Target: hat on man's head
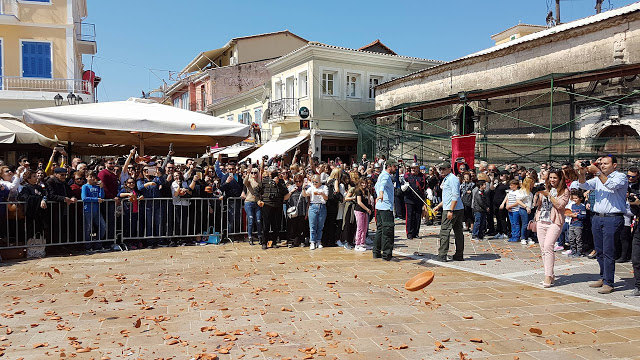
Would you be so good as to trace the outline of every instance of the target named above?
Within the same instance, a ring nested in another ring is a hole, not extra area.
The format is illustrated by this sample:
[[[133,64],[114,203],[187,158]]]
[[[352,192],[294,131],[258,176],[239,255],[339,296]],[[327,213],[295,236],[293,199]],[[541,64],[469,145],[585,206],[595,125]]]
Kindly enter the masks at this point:
[[[67,173],[67,169],[63,167],[58,167],[54,169],[54,174],[65,174]]]
[[[501,172],[500,170],[500,175],[510,175],[510,172],[506,170],[502,170]]]
[[[422,165],[421,167],[420,165],[420,170],[426,170],[426,166]]]
[[[443,162],[438,165],[438,169],[445,169],[449,168],[449,169],[451,168],[451,164],[448,162]]]
[[[419,167],[419,164],[415,162],[411,164],[411,167]]]
[[[386,162],[386,167],[393,166],[398,166],[398,162],[396,160],[392,159],[388,159]]]

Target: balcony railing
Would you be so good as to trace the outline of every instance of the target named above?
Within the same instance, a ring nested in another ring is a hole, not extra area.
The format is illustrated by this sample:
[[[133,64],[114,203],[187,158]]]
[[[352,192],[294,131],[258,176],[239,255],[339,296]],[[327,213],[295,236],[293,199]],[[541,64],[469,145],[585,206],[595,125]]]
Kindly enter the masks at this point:
[[[18,1],[16,0],[0,0],[0,15],[5,15],[14,16],[19,19],[19,14]]]
[[[284,98],[276,100],[269,102],[268,108],[267,121],[282,119],[286,116],[296,116],[298,112],[299,99],[295,98]]]
[[[89,23],[83,23],[77,22],[75,27],[76,39],[79,41],[95,42],[96,40],[95,28],[95,24]]]
[[[51,79],[33,78],[10,76],[0,76],[1,82],[0,90],[36,91],[53,92],[67,93],[72,92],[76,94],[83,94],[92,95],[93,91],[93,87],[89,81],[80,79]]]

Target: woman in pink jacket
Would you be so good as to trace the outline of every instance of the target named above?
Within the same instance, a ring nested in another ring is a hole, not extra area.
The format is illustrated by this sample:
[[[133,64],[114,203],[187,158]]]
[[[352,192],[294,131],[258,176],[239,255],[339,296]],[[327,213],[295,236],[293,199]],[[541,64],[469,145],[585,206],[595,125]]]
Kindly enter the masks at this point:
[[[565,183],[563,173],[561,169],[551,169],[545,184],[545,190],[537,192],[534,200],[534,204],[538,209],[535,216],[538,240],[540,245],[545,273],[545,278],[542,283],[543,287],[547,288],[552,286],[554,282],[554,272],[555,254],[553,250],[555,242],[560,234],[565,217],[564,210],[569,198],[569,193]]]

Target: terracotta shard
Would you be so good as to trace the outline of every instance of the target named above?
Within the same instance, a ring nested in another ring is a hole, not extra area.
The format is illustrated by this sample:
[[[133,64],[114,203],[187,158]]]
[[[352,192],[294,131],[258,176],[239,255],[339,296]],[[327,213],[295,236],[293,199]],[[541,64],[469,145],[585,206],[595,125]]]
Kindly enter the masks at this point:
[[[529,332],[539,335],[542,335],[542,330],[538,328],[533,327],[529,329]]]
[[[435,274],[431,271],[425,271],[415,276],[409,280],[405,284],[405,289],[409,291],[417,291],[422,289],[430,284],[434,279]]]
[[[89,290],[84,293],[84,297],[90,297],[94,294],[94,290],[92,289]]]

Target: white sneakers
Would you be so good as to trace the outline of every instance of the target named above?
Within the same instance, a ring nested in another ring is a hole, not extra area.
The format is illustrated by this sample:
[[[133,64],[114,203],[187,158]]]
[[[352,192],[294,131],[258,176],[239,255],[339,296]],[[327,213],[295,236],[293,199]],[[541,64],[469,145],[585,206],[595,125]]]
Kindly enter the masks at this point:
[[[523,239],[520,241],[522,245],[527,245],[527,240]]]
[[[356,245],[354,249],[355,251],[362,252],[367,251],[367,250],[366,246],[362,245]]]
[[[310,250],[315,250],[316,246],[317,245],[313,242],[311,242],[310,245]]]

